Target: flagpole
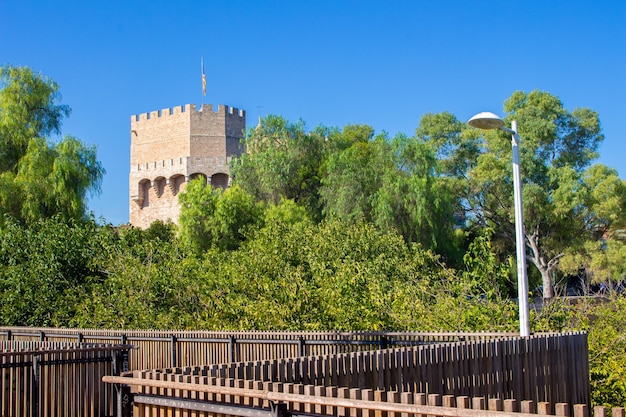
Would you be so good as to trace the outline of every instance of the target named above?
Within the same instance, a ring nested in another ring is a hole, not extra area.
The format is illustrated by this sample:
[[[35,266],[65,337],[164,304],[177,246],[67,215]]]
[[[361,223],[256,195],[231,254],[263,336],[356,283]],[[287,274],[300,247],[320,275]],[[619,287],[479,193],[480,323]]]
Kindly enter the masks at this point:
[[[203,57],[201,57],[201,67],[202,87],[202,101],[201,99],[202,107],[204,104],[204,96],[206,96],[206,78],[205,74],[204,67]]]
[[[205,84],[206,86],[206,81],[204,71],[203,57],[201,57],[201,67],[202,85],[201,104],[201,109],[203,108],[204,100],[204,96],[206,93],[206,89]]]

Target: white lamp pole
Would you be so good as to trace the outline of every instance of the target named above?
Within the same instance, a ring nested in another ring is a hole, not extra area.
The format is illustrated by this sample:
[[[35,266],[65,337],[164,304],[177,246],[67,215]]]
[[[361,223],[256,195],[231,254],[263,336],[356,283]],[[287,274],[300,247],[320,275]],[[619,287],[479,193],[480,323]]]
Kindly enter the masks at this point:
[[[493,113],[487,112],[482,112],[472,117],[468,122],[469,125],[481,129],[498,129],[511,134],[512,138],[513,177],[514,189],[515,222],[517,267],[520,334],[523,337],[530,335],[528,296],[528,282],[527,275],[523,212],[519,151],[518,147],[520,140],[517,130],[517,122],[512,120],[511,129],[504,126],[504,121]]]

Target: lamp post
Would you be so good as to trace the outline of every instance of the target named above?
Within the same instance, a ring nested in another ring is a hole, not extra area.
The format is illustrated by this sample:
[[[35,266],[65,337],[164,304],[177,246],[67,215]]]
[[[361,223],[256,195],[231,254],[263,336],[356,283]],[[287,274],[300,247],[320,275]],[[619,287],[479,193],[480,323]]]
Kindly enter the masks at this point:
[[[511,129],[504,126],[504,121],[495,114],[490,112],[482,112],[472,117],[468,122],[470,126],[485,130],[498,129],[511,134],[512,138],[513,177],[514,189],[515,222],[516,242],[517,268],[519,313],[520,329],[520,336],[530,336],[528,297],[528,283],[526,265],[525,242],[524,231],[523,208],[521,190],[521,181],[519,151],[518,147],[520,140],[517,130],[517,122],[512,120]]]

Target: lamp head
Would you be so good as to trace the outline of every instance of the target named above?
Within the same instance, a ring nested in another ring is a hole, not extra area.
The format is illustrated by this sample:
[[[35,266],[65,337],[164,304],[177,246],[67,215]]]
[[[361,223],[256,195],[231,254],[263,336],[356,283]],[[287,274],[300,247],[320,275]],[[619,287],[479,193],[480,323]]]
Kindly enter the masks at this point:
[[[502,129],[504,125],[504,121],[500,117],[493,113],[489,112],[482,112],[469,119],[468,124],[473,127],[485,130],[498,129]]]

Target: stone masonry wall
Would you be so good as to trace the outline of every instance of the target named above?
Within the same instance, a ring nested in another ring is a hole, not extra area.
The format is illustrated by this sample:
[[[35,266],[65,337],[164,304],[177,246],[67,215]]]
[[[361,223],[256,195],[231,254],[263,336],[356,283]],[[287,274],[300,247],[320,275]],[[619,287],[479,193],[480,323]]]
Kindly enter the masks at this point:
[[[158,219],[165,221],[170,220],[176,223],[180,214],[177,195],[184,189],[187,182],[195,176],[203,176],[210,184],[213,177],[213,185],[222,187],[226,185],[230,174],[229,165],[231,158],[241,155],[240,143],[245,131],[245,111],[219,104],[216,113],[211,105],[205,105],[197,110],[195,105],[186,105],[138,115],[131,117],[131,166],[129,179],[130,193],[130,221],[134,226],[145,228]]]
[[[131,166],[138,164],[168,159],[184,155],[189,155],[190,151],[189,136],[190,126],[189,107],[176,106],[172,110],[166,109],[143,114],[131,117]]]

